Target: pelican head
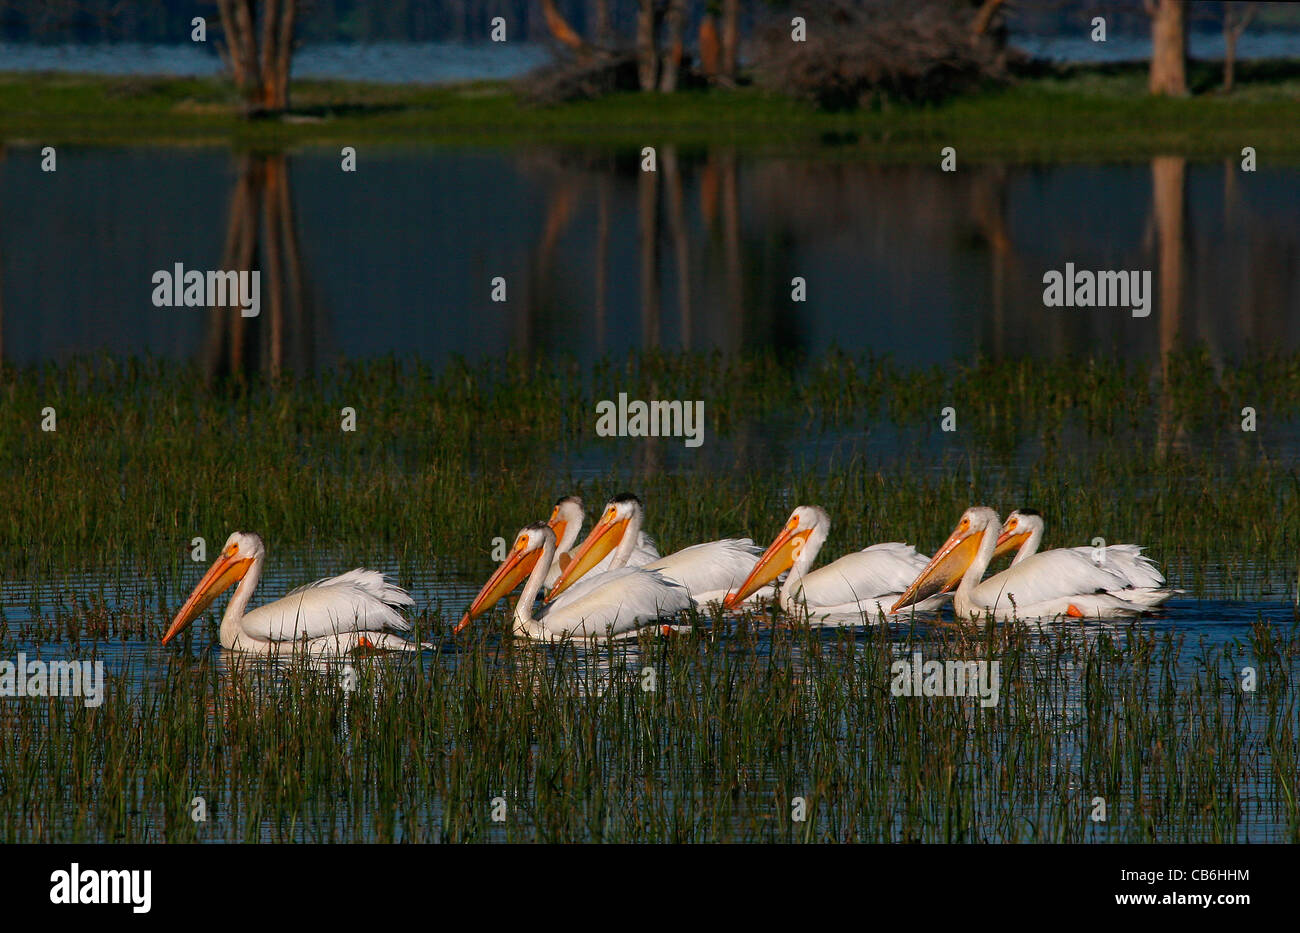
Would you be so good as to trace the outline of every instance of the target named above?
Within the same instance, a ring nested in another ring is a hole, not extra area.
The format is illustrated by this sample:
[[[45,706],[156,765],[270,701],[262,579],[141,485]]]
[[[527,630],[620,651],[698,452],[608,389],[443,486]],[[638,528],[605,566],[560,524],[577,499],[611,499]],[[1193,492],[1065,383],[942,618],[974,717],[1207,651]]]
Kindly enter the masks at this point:
[[[999,516],[993,509],[981,506],[968,508],[963,514],[956,528],[927,565],[890,610],[894,612],[937,594],[945,592],[957,585],[976,558],[986,535],[993,533],[1000,528]]]
[[[527,526],[520,530],[508,555],[477,595],[468,610],[454,629],[454,633],[458,633],[474,619],[490,609],[531,573],[546,550],[548,542],[553,551],[555,536],[548,523],[538,522]]]
[[[621,493],[607,502],[601,517],[550,590],[546,601],[552,600],[594,567],[621,543],[629,528],[634,524],[639,525],[643,510],[642,502],[632,493]]]
[[[1027,508],[1013,511],[1008,515],[1001,528],[994,553],[994,559],[1016,551],[1036,532],[1041,536],[1044,529],[1044,520],[1038,511]]]
[[[265,550],[262,540],[257,534],[248,532],[235,532],[229,536],[219,556],[200,581],[178,613],[162,639],[164,645],[195,621],[221,593],[244,578],[256,561],[264,556]]]
[[[828,513],[820,507],[803,505],[795,508],[783,528],[761,556],[749,575],[737,590],[727,595],[723,602],[724,609],[730,610],[740,605],[743,600],[793,566],[804,552],[812,536],[820,530],[822,540],[829,531],[830,521]]]
[[[558,549],[567,550],[565,546],[565,540],[566,531],[572,529],[573,534],[568,543],[571,544],[580,530],[584,519],[584,509],[582,499],[576,496],[566,496],[558,499],[553,508],[548,524],[556,537]]]

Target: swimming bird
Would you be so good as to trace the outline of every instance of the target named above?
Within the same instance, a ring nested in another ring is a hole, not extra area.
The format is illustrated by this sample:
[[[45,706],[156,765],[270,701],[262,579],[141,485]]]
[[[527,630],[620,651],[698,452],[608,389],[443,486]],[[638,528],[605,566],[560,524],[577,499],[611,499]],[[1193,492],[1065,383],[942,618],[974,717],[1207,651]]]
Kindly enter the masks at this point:
[[[564,496],[555,503],[548,523],[557,538],[556,555],[549,568],[543,586],[548,590],[553,587],[560,574],[572,558],[572,549],[578,538],[585,520],[585,514],[581,498],[574,496]],[[657,560],[660,556],[652,539],[642,531],[637,537],[636,545],[628,561],[627,566],[640,567]],[[611,553],[592,569],[598,573],[609,569],[613,558]]]
[[[521,529],[508,556],[486,582],[455,629],[457,633],[512,591],[521,580],[528,579],[512,611],[514,634],[542,641],[569,637],[590,638],[621,636],[693,607],[688,590],[645,568],[621,567],[595,575],[569,593],[566,598],[544,607],[535,618],[532,607],[555,553],[556,536],[548,524],[538,522]]]
[[[1126,600],[1152,608],[1161,605],[1178,592],[1167,587],[1165,578],[1151,559],[1141,554],[1141,546],[1130,544],[1118,544],[1094,547],[1082,546],[1064,549],[1079,558],[1117,573],[1125,579],[1127,586],[1114,594]],[[1045,530],[1045,523],[1040,513],[1032,509],[1022,509],[1011,512],[1002,525],[993,559],[1016,552],[1010,566],[1015,566],[1037,553]],[[1062,560],[1060,573],[1068,573],[1071,565]],[[1084,566],[1076,560],[1075,565]]]
[[[889,615],[889,608],[927,564],[927,558],[905,543],[880,543],[846,555],[817,570],[810,570],[830,531],[831,520],[827,512],[818,506],[801,505],[795,508],[780,532],[762,555],[746,580],[722,604],[730,610],[788,569],[789,573],[780,589],[779,604],[786,613],[808,612],[809,618],[842,617],[839,622],[860,623],[864,616],[880,619]],[[918,602],[917,611],[937,610],[947,599],[938,594]]]
[[[995,552],[1001,524],[995,510],[985,507],[967,508],[955,530],[892,608],[894,612],[958,585],[954,594],[954,612],[959,619],[993,617],[998,620],[1052,618],[1062,616],[1098,619],[1126,618],[1140,615],[1146,607],[1120,595],[1128,583],[1121,575],[1067,551],[1051,551],[1035,555],[980,582]]]
[[[255,533],[235,532],[228,538],[220,554],[185,602],[161,641],[165,645],[198,618],[222,592],[238,583],[222,618],[219,641],[224,648],[258,654],[275,655],[297,653],[316,655],[341,655],[360,649],[415,651],[430,646],[412,642],[395,633],[410,632],[412,625],[398,610],[415,602],[405,590],[386,582],[382,572],[360,569],[298,587],[282,598],[245,612],[265,566],[266,551],[261,538]]]
[[[644,565],[645,569],[659,572],[664,578],[684,586],[698,605],[722,601],[731,590],[736,588],[752,570],[761,551],[750,538],[717,540],[690,546]],[[547,597],[548,602],[555,599],[577,580],[593,569],[612,551],[611,569],[628,565],[644,521],[644,509],[639,499],[630,493],[622,493],[608,502],[602,516],[560,576]]]

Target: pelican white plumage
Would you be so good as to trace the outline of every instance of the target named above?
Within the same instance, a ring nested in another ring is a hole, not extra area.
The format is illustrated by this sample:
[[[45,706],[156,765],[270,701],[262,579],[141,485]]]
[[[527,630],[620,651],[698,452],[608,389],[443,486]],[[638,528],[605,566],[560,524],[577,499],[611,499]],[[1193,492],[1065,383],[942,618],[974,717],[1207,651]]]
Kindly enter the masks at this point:
[[[779,591],[779,605],[788,613],[807,612],[810,621],[823,620],[839,624],[860,624],[864,618],[879,620],[890,615],[889,608],[927,564],[927,558],[909,545],[897,542],[877,544],[846,555],[817,570],[810,570],[830,531],[830,516],[821,507],[803,505],[795,508],[783,528],[762,555],[747,579],[724,600],[724,608],[732,610],[786,570],[790,571]],[[938,609],[947,599],[940,594],[918,602],[916,612]]]
[[[572,549],[578,538],[585,520],[585,514],[581,498],[574,496],[565,496],[556,502],[548,523],[557,538],[555,559],[551,563],[544,581],[544,588],[549,591],[554,585],[560,574],[572,558]],[[637,537],[635,545],[626,566],[640,567],[659,559],[660,555],[652,539],[642,531]],[[609,570],[613,557],[612,552],[593,568],[594,573]]]
[[[162,638],[164,645],[197,619],[221,593],[238,582],[221,621],[220,642],[224,648],[258,654],[275,655],[299,653],[320,656],[343,655],[356,650],[416,651],[430,646],[412,642],[397,634],[411,631],[411,623],[397,610],[414,605],[408,592],[387,582],[381,572],[359,569],[299,587],[282,598],[245,612],[264,568],[266,550],[259,535],[235,531],[227,540],[220,555],[197,585]]]
[[[982,619],[991,614],[996,620],[1030,620],[1067,616],[1099,620],[1139,616],[1147,607],[1119,596],[1128,583],[1121,575],[1069,551],[1059,550],[1037,554],[980,583],[994,553],[1000,529],[999,516],[989,507],[972,507],[964,513],[956,529],[892,608],[893,612],[957,585],[953,609],[959,619]]]
[[[686,589],[645,568],[619,567],[594,576],[580,588],[575,587],[566,598],[544,608],[535,619],[532,607],[555,555],[556,536],[547,523],[536,523],[521,529],[507,558],[485,584],[454,631],[458,632],[510,593],[527,576],[527,580],[513,610],[514,634],[540,640],[571,638],[601,638],[622,636],[691,608],[692,600]]]
[[[1075,555],[1074,564],[1066,564],[1063,558],[1061,572],[1066,573],[1068,566],[1082,566],[1081,560],[1105,568],[1122,576],[1127,584],[1122,590],[1113,592],[1125,600],[1153,608],[1161,605],[1177,592],[1167,587],[1165,578],[1153,561],[1141,553],[1142,547],[1132,544],[1080,546],[1063,550]],[[1032,509],[1022,509],[1011,512],[1003,523],[994,554],[994,559],[1015,551],[1011,566],[1015,566],[1037,553],[1045,531],[1045,523],[1040,513]]]
[[[666,579],[684,586],[699,606],[722,601],[752,570],[761,551],[750,538],[718,540],[690,546],[644,565],[644,569],[656,571]],[[612,553],[610,567],[616,569],[628,565],[644,522],[644,508],[636,496],[625,492],[608,501],[602,516],[561,574],[546,599],[552,601]]]

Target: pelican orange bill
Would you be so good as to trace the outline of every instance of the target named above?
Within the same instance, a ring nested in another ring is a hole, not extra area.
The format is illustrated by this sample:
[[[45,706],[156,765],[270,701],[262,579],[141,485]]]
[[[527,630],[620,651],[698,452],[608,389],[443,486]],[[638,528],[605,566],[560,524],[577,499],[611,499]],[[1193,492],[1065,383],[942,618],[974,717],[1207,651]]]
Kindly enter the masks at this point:
[[[986,530],[982,528],[978,534],[964,530],[965,520],[963,526],[959,526],[890,610],[894,612],[937,594],[945,592],[957,583],[974,560]]]
[[[540,548],[527,553],[522,551],[527,539],[521,535],[511,553],[489,579],[476,597],[469,609],[453,630],[453,634],[459,633],[474,619],[489,609],[514,589],[534,568],[542,553]]]
[[[1004,532],[998,536],[993,557],[994,559],[1016,551],[1030,536],[1030,532]]]
[[[793,516],[760,558],[749,575],[736,591],[727,595],[723,602],[723,608],[729,610],[734,608],[750,595],[777,577],[792,566],[812,532],[811,528],[798,530],[798,520]]]
[[[604,557],[618,545],[626,531],[629,519],[612,519],[613,510],[609,509],[595,527],[556,581],[546,598],[547,603],[551,601],[600,562]]]
[[[166,644],[202,614],[220,594],[244,577],[253,562],[253,558],[238,558],[238,550],[221,554],[200,581],[173,621],[162,640],[162,645]]]

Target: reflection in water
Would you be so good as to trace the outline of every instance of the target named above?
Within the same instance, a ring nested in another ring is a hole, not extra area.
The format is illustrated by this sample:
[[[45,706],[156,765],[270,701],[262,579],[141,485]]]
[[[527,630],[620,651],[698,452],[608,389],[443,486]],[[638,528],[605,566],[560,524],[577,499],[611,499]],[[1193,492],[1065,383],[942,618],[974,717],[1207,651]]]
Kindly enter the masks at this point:
[[[640,348],[737,351],[768,347],[794,360],[832,348],[892,354],[907,365],[984,355],[1072,357],[1111,353],[1160,366],[1173,348],[1204,343],[1217,361],[1243,356],[1253,348],[1300,348],[1300,276],[1290,259],[1300,250],[1300,170],[1272,167],[1252,173],[1165,156],[1144,165],[978,165],[950,176],[928,166],[875,165],[830,158],[753,156],[726,146],[700,150],[660,146],[656,173],[641,172],[639,152],[609,154],[578,149],[378,152],[355,175],[341,173],[334,152],[235,157],[220,152],[155,149],[69,152],[47,191],[26,183],[29,166],[0,161],[0,275],[4,290],[0,343],[7,360],[27,364],[97,352],[201,359],[209,375],[235,370],[306,372],[338,358],[393,354],[441,365],[456,354],[477,361],[508,352],[571,355],[582,363]],[[180,260],[189,268],[257,267],[268,295],[260,318],[237,320],[235,313],[153,308],[149,275]],[[1160,291],[1150,318],[1136,319],[1119,309],[1044,308],[1042,275],[1069,262],[1083,269],[1150,269]],[[492,301],[492,279],[507,281],[508,301]],[[807,301],[791,300],[795,276],[807,280]]]
[[[203,369],[209,381],[220,375],[259,370],[276,381],[285,367],[304,375],[315,368],[311,347],[312,318],[305,305],[303,272],[286,155],[246,155],[239,157],[238,176],[231,196],[221,270],[262,270],[262,313],[256,318],[245,318],[235,300],[225,307],[210,309],[207,332],[202,352]]]

